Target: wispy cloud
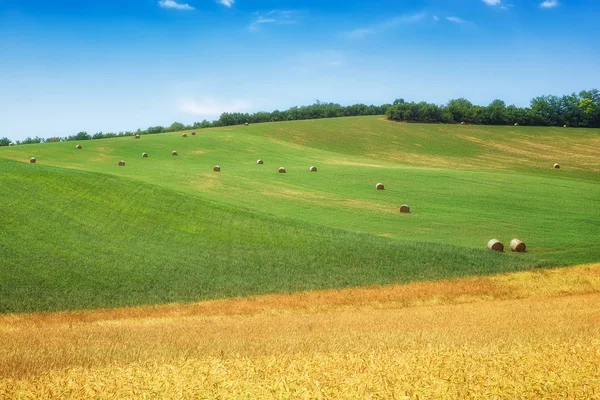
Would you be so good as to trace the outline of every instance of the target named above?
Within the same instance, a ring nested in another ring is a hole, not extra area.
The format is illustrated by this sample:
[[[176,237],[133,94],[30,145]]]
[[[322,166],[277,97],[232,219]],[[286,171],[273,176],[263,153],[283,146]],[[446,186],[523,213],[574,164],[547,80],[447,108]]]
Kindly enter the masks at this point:
[[[250,103],[244,100],[239,100],[233,99],[224,101],[209,97],[204,97],[199,100],[189,97],[183,98],[178,101],[178,109],[183,112],[194,115],[206,117],[211,117],[218,116],[224,112],[243,112],[248,111],[251,107]]]
[[[428,15],[423,12],[419,12],[419,13],[403,15],[396,17],[392,18],[385,23],[384,22],[384,27],[392,27],[403,24],[412,23],[416,23],[421,21]]]
[[[439,17],[437,16],[433,16],[433,21],[438,22],[439,21]]]
[[[458,24],[463,24],[467,22],[467,21],[462,19],[458,17],[450,16],[451,17],[446,17],[446,21],[447,20],[450,22]]]
[[[343,67],[347,64],[347,55],[337,50],[322,50],[324,51],[304,52],[300,52],[286,59],[286,65],[289,65],[288,69],[290,73],[300,76],[309,75],[321,75]]]
[[[501,0],[482,0],[484,3],[490,6],[496,6],[501,4]]]
[[[350,39],[362,39],[376,32],[374,29],[368,28],[357,28],[355,29],[344,33],[344,36]]]
[[[248,29],[252,32],[258,31],[262,25],[267,24],[276,24],[280,25],[289,24],[295,24],[298,22],[299,12],[295,10],[272,10],[266,13],[255,13],[256,17],[249,26]],[[221,0],[224,1],[229,1],[227,0]]]
[[[540,8],[549,8],[547,9],[558,7],[560,4],[558,0],[547,0],[540,3]]]
[[[341,35],[349,39],[362,39],[366,37],[377,33],[381,31],[393,28],[400,25],[417,23],[423,20],[427,17],[427,13],[421,12],[419,13],[402,15],[385,20],[373,26],[369,27],[356,28],[350,31],[343,32]]]
[[[218,0],[218,3],[224,6],[229,8],[234,4],[235,0]]]
[[[194,10],[195,8],[186,3],[185,4],[179,3],[173,0],[160,0],[158,3],[160,7],[165,8],[180,10]]]

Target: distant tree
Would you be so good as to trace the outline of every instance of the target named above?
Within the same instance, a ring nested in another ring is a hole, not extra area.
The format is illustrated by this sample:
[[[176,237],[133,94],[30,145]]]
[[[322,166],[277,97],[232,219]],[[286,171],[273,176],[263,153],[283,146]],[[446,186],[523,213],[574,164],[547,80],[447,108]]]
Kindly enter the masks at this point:
[[[26,138],[22,141],[17,143],[20,144],[32,144],[41,143],[45,140],[44,139],[36,136],[36,137],[33,138],[29,137]]]
[[[146,133],[149,134],[157,134],[167,132],[167,129],[162,126],[151,126],[146,129]],[[172,124],[171,126],[173,126]]]
[[[81,131],[74,135],[68,136],[66,139],[67,141],[90,140],[92,139],[91,135],[84,131]]]
[[[446,108],[450,114],[452,119],[451,120],[455,122],[467,122],[474,123],[474,117],[472,109],[473,105],[469,100],[462,98],[457,99],[452,99],[447,103]]]
[[[172,132],[184,130],[185,129],[185,125],[179,122],[173,122],[169,127],[167,130],[168,132]]]
[[[2,138],[0,138],[0,146],[8,146],[11,142],[8,138],[4,137]]]
[[[487,123],[494,125],[502,125],[508,123],[506,112],[506,106],[503,100],[495,99],[487,108]]]

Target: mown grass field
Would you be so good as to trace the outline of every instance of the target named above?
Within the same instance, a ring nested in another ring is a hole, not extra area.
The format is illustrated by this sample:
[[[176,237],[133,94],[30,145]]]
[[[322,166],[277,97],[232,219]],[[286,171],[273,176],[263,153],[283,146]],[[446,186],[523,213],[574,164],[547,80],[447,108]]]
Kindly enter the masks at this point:
[[[600,264],[583,266],[403,285],[299,293],[151,307],[0,316],[0,398],[221,398],[225,399],[338,398],[454,399],[459,398],[600,398]]]
[[[600,256],[596,241],[600,234],[600,132],[589,129],[400,124],[372,116],[289,122],[202,130],[185,138],[178,133],[81,142],[83,149],[75,150],[75,142],[19,146],[0,148],[0,196],[3,206],[0,221],[0,312],[22,312],[185,302],[257,294],[405,282],[497,273],[543,266],[568,265],[598,261]],[[527,254],[492,254],[484,247],[489,239],[498,238],[507,245],[514,236],[528,243]],[[411,214],[399,214],[398,207],[405,202],[411,206]],[[375,191],[377,181],[385,183],[386,191]],[[279,165],[287,168],[287,174],[277,174]],[[314,174],[307,170],[312,164],[320,169]],[[559,171],[551,168],[555,161],[563,166]],[[216,163],[223,169],[218,173],[211,171]],[[27,163],[34,155],[38,164]],[[116,166],[122,158],[127,166]],[[260,157],[266,164],[255,164]]]

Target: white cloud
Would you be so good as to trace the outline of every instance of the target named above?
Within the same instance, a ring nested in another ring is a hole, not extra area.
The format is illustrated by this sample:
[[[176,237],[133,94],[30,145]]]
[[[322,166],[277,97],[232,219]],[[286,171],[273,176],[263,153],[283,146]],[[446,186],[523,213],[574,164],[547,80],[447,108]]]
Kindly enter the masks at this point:
[[[298,12],[293,10],[271,10],[265,14],[255,13],[256,17],[254,21],[250,24],[248,28],[251,32],[255,32],[259,30],[260,26],[266,24],[277,24],[281,25],[286,24],[293,24],[297,23]],[[228,0],[221,0],[226,1]]]
[[[446,21],[447,20],[454,23],[461,24],[465,23],[466,21],[458,17],[454,17],[453,16],[449,17],[446,17]]]
[[[433,16],[433,21],[437,22],[438,20],[439,22],[439,17],[437,16]]]
[[[167,8],[179,10],[194,10],[195,8],[186,3],[186,4],[177,3],[176,1],[172,0],[160,0],[158,3],[160,7],[165,8]]]
[[[249,102],[242,100],[233,100],[223,101],[210,97],[204,97],[199,100],[189,97],[183,98],[178,101],[178,109],[183,112],[190,114],[206,117],[213,117],[221,115],[224,112],[243,112],[248,111],[251,107]]]
[[[540,5],[540,8],[554,8],[560,5],[559,1],[557,0],[545,0],[547,1],[543,1]]]
[[[376,32],[375,31],[374,29],[366,28],[356,28],[356,29],[344,33],[344,36],[349,39],[362,39]]]
[[[391,27],[396,26],[402,24],[411,23],[415,23],[420,21],[424,19],[427,15],[427,14],[423,12],[418,12],[420,13],[410,14],[404,15],[392,18],[382,24],[385,27]]]
[[[499,5],[501,4],[501,0],[481,0],[485,3],[490,6],[494,6]]]
[[[418,23],[427,17],[427,13],[422,12],[414,14],[407,14],[391,18],[371,27],[365,28],[358,28],[342,33],[342,36],[351,39],[362,39],[370,35],[375,34],[380,31],[392,28],[400,25]],[[437,17],[433,17],[435,22]]]
[[[218,3],[225,6],[229,8],[234,4],[235,0],[218,0]]]

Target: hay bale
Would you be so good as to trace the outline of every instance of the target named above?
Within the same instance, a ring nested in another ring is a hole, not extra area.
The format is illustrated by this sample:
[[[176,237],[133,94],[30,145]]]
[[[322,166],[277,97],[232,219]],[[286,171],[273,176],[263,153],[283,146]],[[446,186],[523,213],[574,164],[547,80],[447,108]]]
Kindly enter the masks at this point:
[[[459,124],[464,125],[465,125],[465,122],[463,121]]]
[[[194,132],[191,133],[192,136],[195,136],[196,134],[195,130]]]
[[[29,162],[33,164],[33,163],[37,163],[35,162],[37,161],[35,157],[31,157],[33,158],[30,158]]]
[[[118,164],[118,166],[125,166],[125,162],[122,160],[120,160]]]
[[[133,137],[136,139],[140,139],[140,135],[138,134],[137,134]]]
[[[519,126],[519,124],[518,123],[514,123],[514,126]]]
[[[278,170],[279,173],[286,173],[286,169],[284,167],[280,167]]]
[[[172,153],[170,153],[174,156],[177,156],[178,155],[177,151],[172,151]]]
[[[13,143],[9,143],[8,146],[13,146],[14,144]]]
[[[148,156],[148,154],[144,152],[143,154],[142,152],[142,157],[145,158],[149,157]]]
[[[401,213],[410,213],[410,206],[406,204],[402,204],[404,205],[401,205],[400,209],[399,209]]]
[[[311,166],[309,170],[312,172],[317,172],[317,167],[313,166]]]
[[[216,172],[220,172],[221,169],[219,165],[217,165],[213,167],[213,171]]]
[[[565,124],[564,126],[563,124],[563,128],[567,128],[569,126]]]
[[[184,137],[187,137],[187,133],[184,133],[180,136]]]
[[[560,165],[556,163],[554,165],[555,170],[556,169],[560,169]]]
[[[263,164],[264,163],[262,159],[258,159],[257,162],[257,164]]]
[[[495,251],[502,252],[504,251],[504,246],[499,240],[495,239],[491,239],[488,243],[487,245],[488,249]]]
[[[80,145],[76,145],[76,149],[82,149],[82,146]]]
[[[381,183],[377,183],[376,186],[376,190],[384,190],[384,185]]]
[[[245,121],[244,126],[248,126],[249,124],[250,123],[246,122]]]
[[[512,239],[510,243],[510,249],[514,252],[524,252],[526,251],[526,247],[525,243],[520,240],[515,238],[516,239]]]

